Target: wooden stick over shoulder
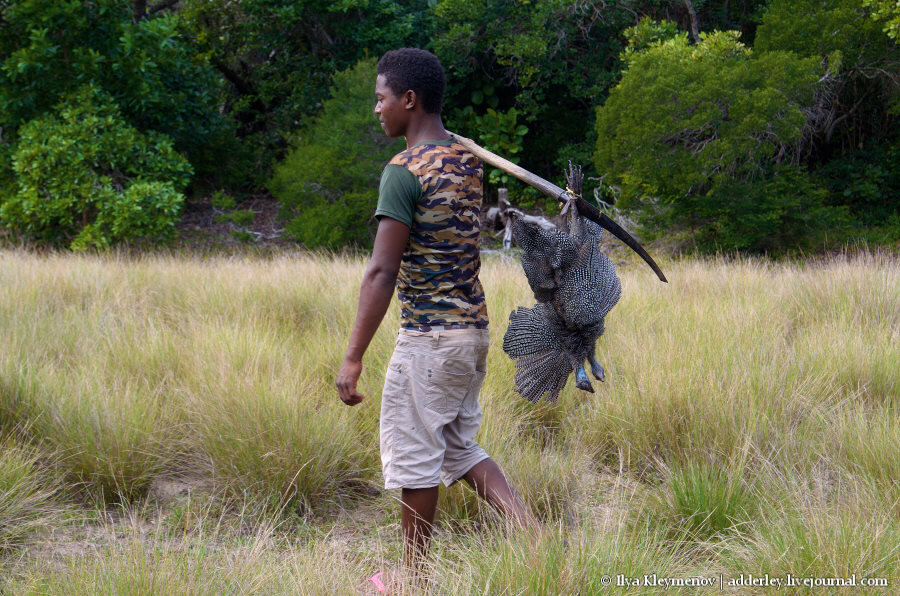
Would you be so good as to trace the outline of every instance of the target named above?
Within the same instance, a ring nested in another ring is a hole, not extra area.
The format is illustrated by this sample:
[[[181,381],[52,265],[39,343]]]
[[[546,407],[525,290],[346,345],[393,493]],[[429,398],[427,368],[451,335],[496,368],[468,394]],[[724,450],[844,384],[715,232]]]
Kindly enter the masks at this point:
[[[564,189],[528,171],[514,163],[480,146],[472,140],[452,132],[449,133],[464,147],[482,161],[506,172],[554,199],[565,202],[574,197],[580,214],[595,222],[615,236],[639,254],[654,271],[662,282],[667,282],[666,277],[652,258],[640,244],[625,230],[605,214],[579,196],[573,197]]]

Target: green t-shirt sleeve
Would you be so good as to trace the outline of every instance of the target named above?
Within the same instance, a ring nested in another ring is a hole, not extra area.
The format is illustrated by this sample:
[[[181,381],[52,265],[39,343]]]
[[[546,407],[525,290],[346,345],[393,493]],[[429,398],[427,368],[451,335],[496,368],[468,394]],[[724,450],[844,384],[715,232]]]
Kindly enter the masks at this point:
[[[377,219],[386,216],[412,227],[413,219],[418,201],[421,197],[422,189],[417,177],[405,167],[395,164],[388,164],[383,171],[380,182],[379,197],[375,215]]]

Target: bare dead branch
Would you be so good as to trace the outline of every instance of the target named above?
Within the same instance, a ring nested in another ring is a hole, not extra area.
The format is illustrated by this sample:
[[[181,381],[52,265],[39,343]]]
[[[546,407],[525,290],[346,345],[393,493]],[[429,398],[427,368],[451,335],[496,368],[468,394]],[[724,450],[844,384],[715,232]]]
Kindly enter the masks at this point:
[[[146,7],[147,3],[146,0],[132,0],[132,23],[138,23],[146,17]]]
[[[683,0],[689,14],[691,23],[691,31],[692,37],[695,43],[700,43],[700,29],[697,15],[692,3],[691,0]]]
[[[153,6],[147,10],[147,16],[152,15],[163,10],[174,7],[180,0],[164,0]]]

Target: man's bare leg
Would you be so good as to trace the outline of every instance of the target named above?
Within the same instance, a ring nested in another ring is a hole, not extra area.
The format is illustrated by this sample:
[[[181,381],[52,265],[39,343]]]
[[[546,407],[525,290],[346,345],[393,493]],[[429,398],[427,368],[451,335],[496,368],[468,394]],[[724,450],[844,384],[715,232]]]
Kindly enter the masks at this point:
[[[438,486],[429,488],[415,489],[402,489],[401,496],[401,527],[404,540],[404,549],[403,553],[404,565],[413,576],[419,571],[427,555],[433,527],[438,499]]]
[[[477,494],[508,518],[522,526],[537,529],[538,523],[528,508],[510,485],[499,467],[492,459],[488,458],[478,463],[462,477],[465,481],[476,490]]]

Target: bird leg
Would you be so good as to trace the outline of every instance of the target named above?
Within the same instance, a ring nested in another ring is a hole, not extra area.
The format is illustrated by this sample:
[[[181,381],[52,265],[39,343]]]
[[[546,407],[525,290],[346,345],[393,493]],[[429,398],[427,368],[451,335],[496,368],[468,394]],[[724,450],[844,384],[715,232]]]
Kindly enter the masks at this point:
[[[592,354],[589,358],[590,363],[592,372],[595,378],[602,382],[605,382],[605,372],[603,368]]]
[[[569,160],[569,170],[564,172],[567,182],[567,189],[576,196],[581,196],[582,192],[583,178],[583,173],[580,165],[573,165],[571,160]]]
[[[581,197],[583,178],[583,174],[580,166],[573,166],[570,159],[568,171],[564,171],[567,182],[566,194],[564,199],[560,199],[565,201],[560,213],[562,217],[563,226],[566,233],[575,238],[580,242],[584,237],[583,225],[576,204],[577,200]]]
[[[589,380],[584,368],[583,364],[578,367],[576,374],[576,386],[577,388],[594,394],[594,390]]]
[[[595,341],[590,343],[588,353],[588,360],[590,364],[592,372],[595,378],[602,382],[605,382],[605,373],[604,368],[600,365],[595,356],[596,346]],[[601,336],[604,332],[605,325],[603,320],[601,320],[595,337]]]
[[[560,199],[563,201],[563,205],[560,211],[560,224],[559,228],[565,233],[571,236],[573,235],[573,229],[578,220],[578,211],[575,205],[576,201],[576,198],[567,194],[564,199]]]
[[[584,241],[585,232],[584,229],[584,223],[575,204],[577,199],[567,195],[569,197],[564,200],[563,206],[560,215],[561,215],[559,229],[571,237],[575,242],[577,246]]]
[[[593,343],[588,353],[588,360],[591,364],[591,371],[596,379],[602,383],[606,382],[606,372],[597,360],[596,354],[597,346]],[[601,321],[600,326],[600,333],[603,334],[603,324]]]

